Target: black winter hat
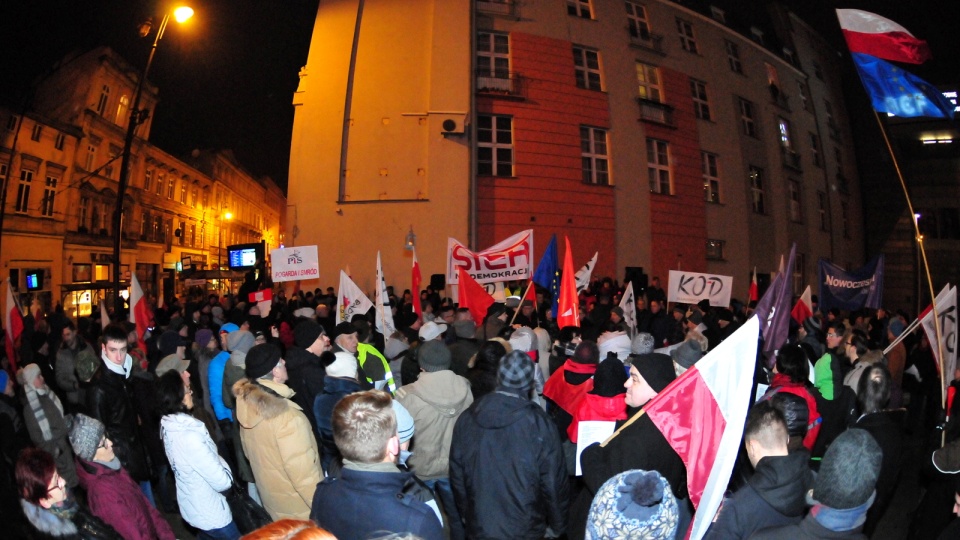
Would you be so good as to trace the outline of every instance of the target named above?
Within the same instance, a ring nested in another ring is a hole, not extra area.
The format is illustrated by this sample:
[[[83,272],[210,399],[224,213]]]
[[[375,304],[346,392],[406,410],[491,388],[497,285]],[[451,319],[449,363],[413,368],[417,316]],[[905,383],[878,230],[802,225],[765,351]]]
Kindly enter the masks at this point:
[[[603,397],[609,398],[624,394],[626,391],[624,385],[628,378],[624,364],[617,358],[616,354],[611,352],[606,359],[600,362],[594,375],[594,387],[589,393]]]
[[[245,359],[245,373],[248,379],[255,380],[260,378],[272,372],[281,359],[281,350],[275,345],[268,343],[253,346],[247,353]]]
[[[846,431],[837,437],[827,450],[823,458],[818,476],[814,482],[812,497],[815,501],[834,509],[850,509],[863,505],[873,496],[882,461],[882,450],[872,436],[865,430],[853,428]]]
[[[668,386],[672,381],[676,379],[676,372],[671,357],[665,354],[659,353],[650,353],[648,354],[638,355],[632,359],[633,365],[650,387],[658,393]]]
[[[583,364],[597,364],[599,360],[599,350],[597,344],[589,339],[578,344],[571,358],[572,362]]]
[[[349,322],[344,321],[335,326],[331,339],[335,339],[341,335],[346,335],[355,333],[359,332],[356,326]]]
[[[305,349],[314,343],[325,331],[322,325],[310,319],[305,319],[297,324],[294,329],[295,344],[299,347]]]

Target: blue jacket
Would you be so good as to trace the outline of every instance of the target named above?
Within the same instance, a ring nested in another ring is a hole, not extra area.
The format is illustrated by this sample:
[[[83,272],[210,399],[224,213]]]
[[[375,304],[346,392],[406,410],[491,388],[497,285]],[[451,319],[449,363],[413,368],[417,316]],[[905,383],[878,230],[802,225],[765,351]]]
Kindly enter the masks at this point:
[[[339,400],[352,393],[362,391],[362,388],[357,380],[337,377],[325,376],[323,392],[316,397],[313,406],[313,411],[320,436],[321,450],[321,463],[323,470],[329,473],[331,462],[339,456],[339,452],[334,441],[332,427],[332,415],[334,407]]]
[[[317,485],[309,518],[333,534],[340,540],[363,540],[388,533],[411,533],[426,540],[444,540],[443,528],[432,509],[408,492],[407,488],[413,481],[413,474],[408,472],[388,472],[362,471],[344,467],[339,478],[329,476]]]
[[[230,353],[226,351],[222,351],[211,360],[208,370],[208,381],[210,394],[209,398],[217,420],[233,420],[232,412],[224,403],[222,397],[222,388],[224,372],[226,364],[230,357]]]

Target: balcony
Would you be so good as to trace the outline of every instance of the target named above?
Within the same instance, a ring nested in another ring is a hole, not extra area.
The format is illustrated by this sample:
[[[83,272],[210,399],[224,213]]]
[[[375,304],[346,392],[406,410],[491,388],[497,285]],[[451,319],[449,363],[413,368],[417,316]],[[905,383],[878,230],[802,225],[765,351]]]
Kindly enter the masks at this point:
[[[516,0],[477,0],[476,4],[476,8],[479,13],[490,15],[513,18],[519,18],[519,9]]]
[[[628,32],[630,36],[630,45],[633,47],[650,51],[661,55],[665,55],[662,45],[663,36],[659,34],[655,34],[643,29],[637,29],[632,27],[628,27]]]
[[[802,172],[801,159],[800,155],[792,149],[781,147],[782,162],[784,167],[791,169],[798,172]]]
[[[659,102],[642,98],[638,98],[640,110],[640,120],[659,124],[667,126],[674,127],[673,114],[674,108],[664,103]]]
[[[524,99],[524,91],[523,78],[519,73],[511,72],[503,72],[484,70],[476,72],[476,86],[478,94],[516,99]]]

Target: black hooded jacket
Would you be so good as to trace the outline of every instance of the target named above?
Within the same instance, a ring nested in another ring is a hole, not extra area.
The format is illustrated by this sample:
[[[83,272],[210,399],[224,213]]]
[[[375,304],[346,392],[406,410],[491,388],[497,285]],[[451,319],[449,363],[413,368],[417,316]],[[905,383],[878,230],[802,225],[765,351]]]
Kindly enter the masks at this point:
[[[723,503],[719,515],[705,535],[705,540],[718,540],[745,539],[761,529],[799,523],[807,508],[805,496],[813,481],[813,475],[808,466],[809,454],[802,450],[786,456],[771,456],[762,458],[758,463],[754,474],[746,485]]]

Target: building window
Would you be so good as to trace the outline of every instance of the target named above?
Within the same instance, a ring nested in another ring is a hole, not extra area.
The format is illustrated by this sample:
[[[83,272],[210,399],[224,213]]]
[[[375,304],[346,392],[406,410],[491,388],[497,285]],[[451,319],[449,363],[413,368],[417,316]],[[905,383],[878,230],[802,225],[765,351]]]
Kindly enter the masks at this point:
[[[196,244],[196,224],[191,224],[189,230],[188,241],[188,245],[192,247],[198,247]]]
[[[478,176],[491,176],[510,177],[514,176],[514,159],[512,128],[512,117],[506,116],[478,115],[477,124],[477,135],[478,141],[477,156]]]
[[[604,129],[580,126],[582,166],[582,179],[584,183],[600,185],[610,185],[608,156],[607,149],[607,135]]]
[[[691,53],[698,53],[698,50],[692,24],[689,22],[679,18],[676,18],[676,25],[682,48]]]
[[[754,107],[753,103],[743,98],[739,98],[740,119],[742,129],[744,134],[751,137],[757,137],[756,127],[754,119]]]
[[[19,120],[19,115],[11,115],[8,119],[7,126],[7,130],[12,132],[16,131]]]
[[[479,32],[477,48],[477,67],[480,77],[491,77],[499,79],[509,79],[509,35],[486,32]]]
[[[63,150],[65,143],[65,137],[63,133],[57,133],[55,140],[55,148],[58,150]]]
[[[802,108],[806,111],[810,111],[809,98],[809,90],[807,86],[804,82],[798,81],[798,95],[800,98]]]
[[[573,46],[573,51],[575,67],[576,85],[581,88],[600,91],[602,87],[599,53],[596,51],[577,46]]]
[[[752,204],[752,209],[754,213],[761,214],[765,214],[765,204],[764,177],[763,169],[751,166],[749,170],[749,179],[751,188]]]
[[[149,213],[145,211],[141,213],[140,230],[139,234],[141,239],[145,241],[150,238],[149,237],[151,230],[151,217]]]
[[[95,166],[96,157],[97,151],[97,145],[91,144],[87,144],[87,154],[85,158],[85,162],[84,167],[86,171],[90,172],[94,170]]]
[[[673,194],[669,157],[668,142],[656,139],[646,138],[646,146],[648,162],[648,178],[651,192],[660,194],[669,195]]]
[[[42,133],[42,125],[38,123],[35,123],[32,130],[31,136],[31,140],[35,141],[39,141],[41,137]]]
[[[625,2],[628,21],[628,29],[631,36],[635,38],[646,40],[650,40],[650,31],[644,6],[633,2]]]
[[[822,231],[828,231],[827,194],[824,192],[818,190],[817,195],[819,225],[819,229]]]
[[[840,204],[841,218],[841,225],[842,233],[844,238],[850,238],[850,233],[849,210],[847,202],[841,200]]]
[[[792,143],[789,122],[785,119],[781,117],[778,117],[778,128],[781,147],[787,151],[792,151]]]
[[[130,98],[126,95],[122,95],[119,100],[115,122],[118,125],[124,125],[125,121],[128,120],[130,103]]]
[[[795,180],[788,180],[789,215],[791,220],[795,222],[802,222],[802,213],[801,190],[799,182]]]
[[[107,85],[103,85],[101,91],[98,103],[96,108],[96,112],[101,116],[105,116],[109,99],[110,91],[110,87]]]
[[[186,181],[181,181],[180,203],[185,205],[187,202],[187,195],[188,189],[186,185]]]
[[[811,132],[809,133],[810,139],[811,151],[811,155],[813,162],[816,167],[822,167],[823,163],[820,147],[820,139],[815,133]]]
[[[695,114],[697,118],[705,120],[711,120],[710,108],[706,88],[706,83],[691,78],[690,83],[691,92]]]
[[[702,172],[705,198],[706,202],[715,203],[721,203],[720,199],[718,159],[717,155],[706,152],[701,152]]]
[[[143,191],[150,191],[152,185],[153,169],[147,169],[145,173],[143,187]]]
[[[20,174],[20,179],[15,206],[15,212],[23,214],[27,213],[29,209],[29,205],[30,189],[34,173],[33,171],[23,169]]]
[[[725,11],[715,6],[710,6],[711,14],[712,18],[716,21],[722,24],[725,24]]]
[[[567,0],[567,7],[569,15],[575,16],[587,19],[591,19],[592,17],[590,0]]]
[[[206,209],[209,205],[209,192],[208,188],[205,187],[203,192],[202,199],[202,206]]]
[[[160,215],[154,217],[152,229],[152,239],[156,242],[161,242],[165,241],[163,219]]]
[[[173,201],[175,193],[175,186],[176,180],[172,176],[168,179],[167,194],[167,198]]]
[[[751,39],[762,47],[764,44],[764,32],[755,26],[750,28]]]
[[[78,216],[78,228],[86,228],[89,217],[90,207],[90,201],[89,197],[81,196],[79,201]]]
[[[192,208],[196,208],[198,203],[199,193],[198,188],[194,187],[192,191],[191,200],[191,206]]]
[[[637,62],[636,66],[639,92],[640,98],[658,102],[662,102],[662,91],[658,68],[643,63]]]
[[[794,296],[802,294],[805,287],[805,254],[797,252],[799,253],[795,253],[794,266],[792,270],[792,287]]]
[[[58,179],[47,175],[45,182],[44,196],[41,205],[41,216],[52,217],[54,214],[54,208]]]
[[[725,241],[717,239],[706,239],[706,258],[709,260],[724,260],[724,247]]]
[[[158,173],[157,177],[156,188],[155,192],[158,197],[162,196],[163,186],[164,188],[165,175],[162,173]]]
[[[728,64],[731,70],[731,71],[742,74],[742,64],[740,58],[738,45],[728,40],[724,40],[725,48],[728,60]]]
[[[177,231],[178,240],[178,244],[182,246],[186,243],[186,225],[184,221],[179,221],[179,225]]]

